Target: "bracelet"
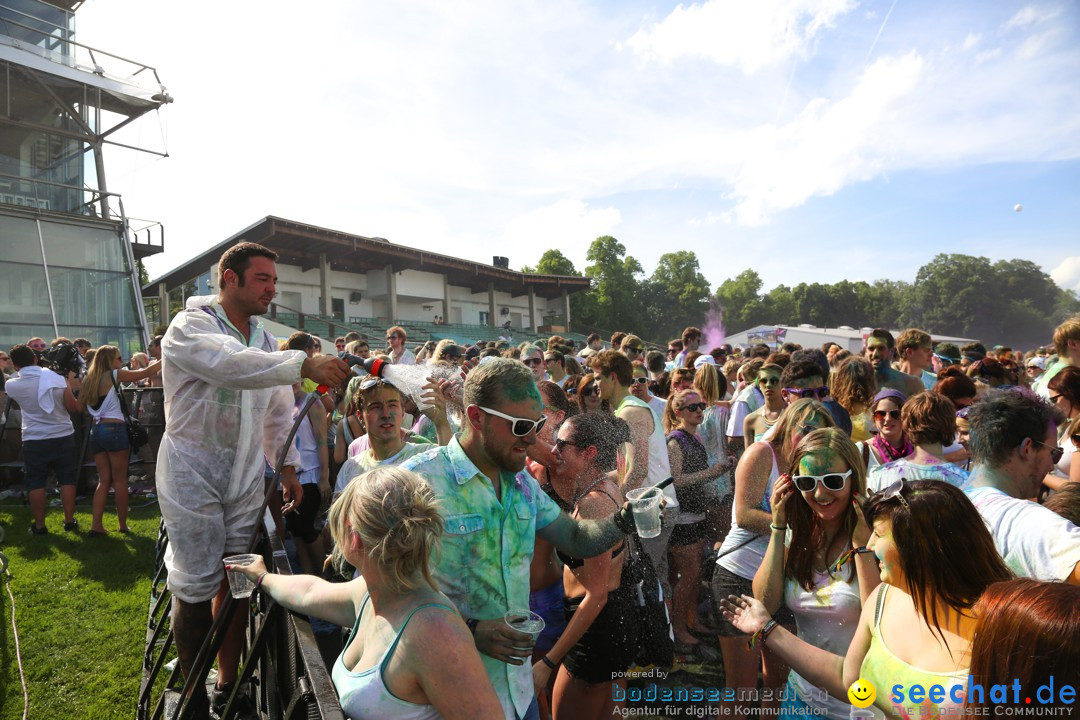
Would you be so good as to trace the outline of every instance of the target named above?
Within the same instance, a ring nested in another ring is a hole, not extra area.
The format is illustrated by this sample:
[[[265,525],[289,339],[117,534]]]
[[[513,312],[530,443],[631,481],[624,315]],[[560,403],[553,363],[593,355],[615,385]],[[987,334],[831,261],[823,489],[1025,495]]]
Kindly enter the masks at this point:
[[[259,591],[264,579],[269,573],[264,571],[257,579],[254,586],[253,593]]]
[[[541,661],[549,668],[552,670],[556,670],[557,666],[545,655],[541,657]]]
[[[770,523],[770,527],[773,531],[777,531],[786,532],[788,528],[785,524],[785,526],[777,526]]]
[[[468,618],[465,622],[470,632],[475,636],[476,631],[479,620],[472,618]]]
[[[747,643],[747,649],[752,650],[759,641],[764,646],[765,641],[769,634],[776,628],[778,624],[774,619],[770,619],[764,626],[752,635],[750,639]]]

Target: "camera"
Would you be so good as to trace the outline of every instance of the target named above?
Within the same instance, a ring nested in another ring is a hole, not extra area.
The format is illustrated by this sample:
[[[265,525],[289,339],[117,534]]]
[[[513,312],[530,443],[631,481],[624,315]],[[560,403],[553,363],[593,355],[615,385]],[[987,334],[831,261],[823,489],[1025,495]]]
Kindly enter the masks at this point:
[[[79,374],[82,368],[82,360],[77,348],[72,343],[60,343],[44,351],[35,351],[39,366],[47,368],[63,376],[67,376],[71,372]]]

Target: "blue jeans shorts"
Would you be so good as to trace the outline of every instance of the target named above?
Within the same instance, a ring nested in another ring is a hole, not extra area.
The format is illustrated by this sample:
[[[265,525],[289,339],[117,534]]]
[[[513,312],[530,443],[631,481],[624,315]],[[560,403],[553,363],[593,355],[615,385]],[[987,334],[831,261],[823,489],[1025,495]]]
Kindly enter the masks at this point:
[[[115,423],[95,422],[91,428],[90,439],[90,451],[92,455],[104,452],[116,452],[126,450],[130,447],[125,423]]]
[[[50,467],[55,473],[60,485],[74,485],[77,477],[75,442],[75,437],[74,433],[62,437],[40,440],[23,440],[23,452],[25,475],[25,487],[27,491],[40,490],[44,489]]]

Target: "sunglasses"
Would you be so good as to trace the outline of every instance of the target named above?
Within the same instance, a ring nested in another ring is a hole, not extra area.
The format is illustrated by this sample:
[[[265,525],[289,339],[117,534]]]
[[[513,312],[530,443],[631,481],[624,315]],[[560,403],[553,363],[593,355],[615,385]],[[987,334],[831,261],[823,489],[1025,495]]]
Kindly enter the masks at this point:
[[[873,418],[877,421],[883,421],[888,417],[895,420],[900,418],[901,414],[901,410],[875,410],[873,413]]]
[[[802,492],[813,492],[816,488],[819,482],[828,490],[836,492],[843,490],[847,483],[847,480],[851,475],[853,471],[850,469],[843,473],[832,473],[821,475],[797,475],[792,477],[792,480],[798,490]]]
[[[1061,459],[1064,453],[1064,449],[1060,447],[1052,446],[1032,438],[1032,441],[1038,444],[1050,449],[1052,462],[1056,465]]]
[[[648,383],[648,377],[637,377],[633,379],[633,383],[644,385]]]
[[[567,446],[578,447],[576,443],[570,441],[557,438],[554,443],[554,450],[561,452],[563,448]]]
[[[758,385],[770,386],[779,385],[781,380],[777,377],[769,377],[767,378],[758,378]]]
[[[629,347],[628,346],[627,351],[635,353],[640,353],[644,352],[644,347]]]
[[[526,365],[532,367],[538,366],[544,363],[544,360],[540,358],[530,358],[521,361]]]
[[[523,437],[534,431],[539,432],[547,421],[547,417],[543,415],[537,420],[533,420],[526,418],[520,418],[512,416],[481,406],[475,406],[483,412],[511,421],[512,424],[511,429],[513,434],[518,437]]]
[[[1058,399],[1062,397],[1061,393],[1056,395],[1050,395],[1049,394],[1048,399],[1051,404],[1056,404]]]
[[[693,412],[704,411],[708,405],[704,402],[699,402],[686,405],[680,408],[680,411],[686,411]]]
[[[783,388],[784,392],[795,396],[801,399],[806,398],[815,398],[819,400],[824,400],[829,394],[829,390],[828,385],[816,388]]]
[[[904,488],[904,479],[898,479],[882,491],[879,494],[883,500],[889,500],[893,498],[897,498],[906,510],[910,512],[911,508],[907,500],[903,497],[902,492]]]
[[[584,397],[591,396],[597,392],[595,386],[587,386],[581,390],[580,394]]]
[[[380,377],[376,377],[372,376],[364,380],[359,384],[359,388],[362,392],[381,385],[391,385],[386,380]]]
[[[397,334],[393,334],[386,337],[386,341],[389,342],[392,340],[400,338],[401,336]]]

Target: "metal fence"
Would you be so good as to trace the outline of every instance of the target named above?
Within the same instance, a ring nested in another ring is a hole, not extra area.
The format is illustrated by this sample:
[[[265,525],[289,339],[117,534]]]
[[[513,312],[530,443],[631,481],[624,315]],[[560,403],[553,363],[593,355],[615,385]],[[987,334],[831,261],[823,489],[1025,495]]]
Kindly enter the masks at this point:
[[[238,687],[249,685],[260,717],[269,720],[304,718],[308,720],[346,720],[306,616],[287,611],[264,594],[256,593],[252,598]],[[151,593],[137,715],[138,720],[186,719],[191,706],[186,701],[178,664],[166,672],[167,660],[174,655],[171,627],[171,593],[167,590],[164,557],[168,536],[162,524],[159,535]],[[280,574],[292,574],[285,549],[276,532],[272,518],[266,512],[259,543],[255,551],[263,555],[267,565]],[[235,607],[230,596],[219,610],[225,622],[215,624],[218,637],[212,635],[205,656],[212,659],[220,642],[220,635]],[[209,668],[208,661],[193,672],[201,688]],[[220,720],[232,720],[234,711],[230,703]]]

